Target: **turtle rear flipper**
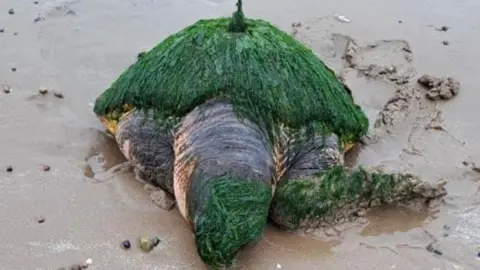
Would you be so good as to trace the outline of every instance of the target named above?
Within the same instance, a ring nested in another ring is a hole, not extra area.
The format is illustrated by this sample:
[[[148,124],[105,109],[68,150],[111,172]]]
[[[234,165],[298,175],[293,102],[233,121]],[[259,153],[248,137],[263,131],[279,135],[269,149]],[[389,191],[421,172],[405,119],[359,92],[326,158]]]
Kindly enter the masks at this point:
[[[433,199],[437,199],[446,195],[445,183],[431,184],[421,180],[418,176],[407,173],[400,173],[388,172],[377,168],[368,169],[360,168],[350,169],[344,168],[340,160],[329,159],[332,155],[324,154],[332,151],[338,154],[339,150],[334,144],[325,143],[326,140],[310,140],[311,145],[295,148],[288,153],[291,157],[289,165],[283,178],[278,182],[270,211],[270,219],[279,226],[288,229],[308,228],[325,226],[330,227],[343,222],[350,221],[358,217],[360,212],[376,206],[399,203],[406,203],[418,200],[427,203]],[[308,151],[308,155],[300,154],[308,149],[317,149],[313,151]],[[305,166],[305,164],[317,164],[317,166]]]
[[[239,120],[234,112],[233,107],[229,102],[212,100],[202,104],[186,115],[175,134],[174,192],[180,212],[193,228],[198,252],[203,261],[211,267],[226,266],[230,265],[242,247],[259,239],[267,222],[272,192],[271,183],[274,176],[274,166],[273,155],[267,137],[261,129],[247,119]]]

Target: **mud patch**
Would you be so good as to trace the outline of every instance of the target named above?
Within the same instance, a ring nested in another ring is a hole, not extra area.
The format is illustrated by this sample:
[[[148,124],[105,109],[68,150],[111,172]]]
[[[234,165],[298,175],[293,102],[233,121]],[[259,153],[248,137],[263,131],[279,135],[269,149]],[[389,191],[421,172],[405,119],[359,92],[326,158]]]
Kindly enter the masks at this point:
[[[387,67],[391,67],[399,71],[408,70],[413,59],[413,55],[412,50],[408,42],[404,40],[381,40],[370,43],[360,47],[353,39],[348,45],[346,52],[345,59],[350,67],[362,70],[368,70],[372,66]]]
[[[426,97],[430,100],[434,101],[441,100],[448,100],[452,98],[458,94],[460,89],[460,83],[452,77],[444,78],[439,78],[429,75],[423,75],[416,81],[421,85],[427,89]]]
[[[374,129],[384,128],[386,132],[391,133],[393,128],[396,124],[409,116],[412,111],[413,103],[414,101],[419,99],[418,92],[415,88],[407,87],[401,87],[395,91],[394,96],[388,100],[383,108],[379,113],[377,118],[374,124]]]

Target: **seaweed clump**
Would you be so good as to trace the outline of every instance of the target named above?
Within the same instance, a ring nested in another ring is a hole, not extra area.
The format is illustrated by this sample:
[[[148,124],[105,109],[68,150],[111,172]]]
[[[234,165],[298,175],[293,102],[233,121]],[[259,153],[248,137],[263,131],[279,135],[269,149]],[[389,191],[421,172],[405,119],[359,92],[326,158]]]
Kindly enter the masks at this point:
[[[280,125],[296,128],[308,126],[314,127],[321,126],[345,139],[356,140],[366,133],[368,126],[368,120],[349,92],[336,76],[313,52],[290,35],[264,20],[245,18],[241,0],[236,3],[238,8],[231,18],[220,18],[201,20],[168,37],[140,58],[123,73],[116,80],[96,101],[94,110],[97,115],[106,115],[113,111],[120,110],[124,104],[129,104],[139,109],[153,109],[159,118],[182,117],[194,108],[209,99],[221,97],[231,101],[238,117],[247,117],[259,126],[264,127],[270,137]]]
[[[238,253],[243,246],[260,239],[267,222],[271,196],[271,188],[264,182],[226,177],[222,177],[202,182],[195,197],[198,198],[196,205],[190,214],[194,217],[194,230],[197,249],[200,256],[205,263],[212,267],[230,266]]]

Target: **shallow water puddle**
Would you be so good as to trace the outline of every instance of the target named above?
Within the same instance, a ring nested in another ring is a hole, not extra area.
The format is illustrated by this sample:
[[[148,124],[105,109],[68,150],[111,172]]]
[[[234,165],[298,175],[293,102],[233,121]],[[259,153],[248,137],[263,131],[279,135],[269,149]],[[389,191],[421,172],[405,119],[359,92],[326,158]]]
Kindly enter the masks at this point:
[[[94,140],[94,144],[85,159],[84,172],[84,176],[90,179],[95,179],[95,181],[103,182],[113,177],[117,174],[121,174],[130,171],[131,169],[119,149],[114,139],[107,135],[101,132],[99,132]]]
[[[393,206],[387,206],[373,209],[367,213],[367,217],[370,223],[364,228],[363,228],[360,234],[363,236],[378,236],[383,234],[387,234],[395,232],[406,232],[412,229],[422,226],[428,217],[428,213],[425,211],[417,211],[405,207]]]

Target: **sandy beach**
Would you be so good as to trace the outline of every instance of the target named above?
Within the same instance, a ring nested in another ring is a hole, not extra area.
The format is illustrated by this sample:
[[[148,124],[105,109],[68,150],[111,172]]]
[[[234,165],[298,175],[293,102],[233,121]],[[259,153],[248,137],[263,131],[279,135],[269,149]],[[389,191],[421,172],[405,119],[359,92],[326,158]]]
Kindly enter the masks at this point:
[[[192,232],[177,210],[165,211],[155,205],[141,183],[134,180],[131,173],[114,169],[125,160],[92,111],[94,100],[130,65],[135,62],[139,52],[150,49],[167,36],[200,19],[231,15],[235,0],[78,0],[28,1],[2,0],[0,4],[0,97],[0,253],[0,269],[13,270],[66,268],[91,258],[90,269],[206,269],[196,252]],[[348,159],[350,165],[385,166],[397,170],[415,173],[431,183],[446,179],[448,194],[435,213],[399,207],[378,208],[368,213],[368,223],[352,224],[336,237],[326,237],[323,232],[312,230],[302,233],[292,233],[269,227],[258,245],[246,248],[237,259],[233,269],[382,269],[473,269],[480,269],[480,143],[478,139],[480,108],[474,100],[480,99],[477,64],[480,59],[480,2],[473,0],[430,0],[414,1],[348,0],[247,1],[243,5],[247,16],[268,20],[307,44],[343,78],[371,119],[372,137]],[[417,85],[417,79],[424,74],[457,79],[461,85],[459,94],[446,101],[433,101],[425,98],[426,90]],[[158,236],[162,242],[151,253],[144,253],[135,245],[139,236]],[[133,243],[131,250],[122,250],[120,243],[128,238]],[[38,93],[45,88],[48,94]]]

